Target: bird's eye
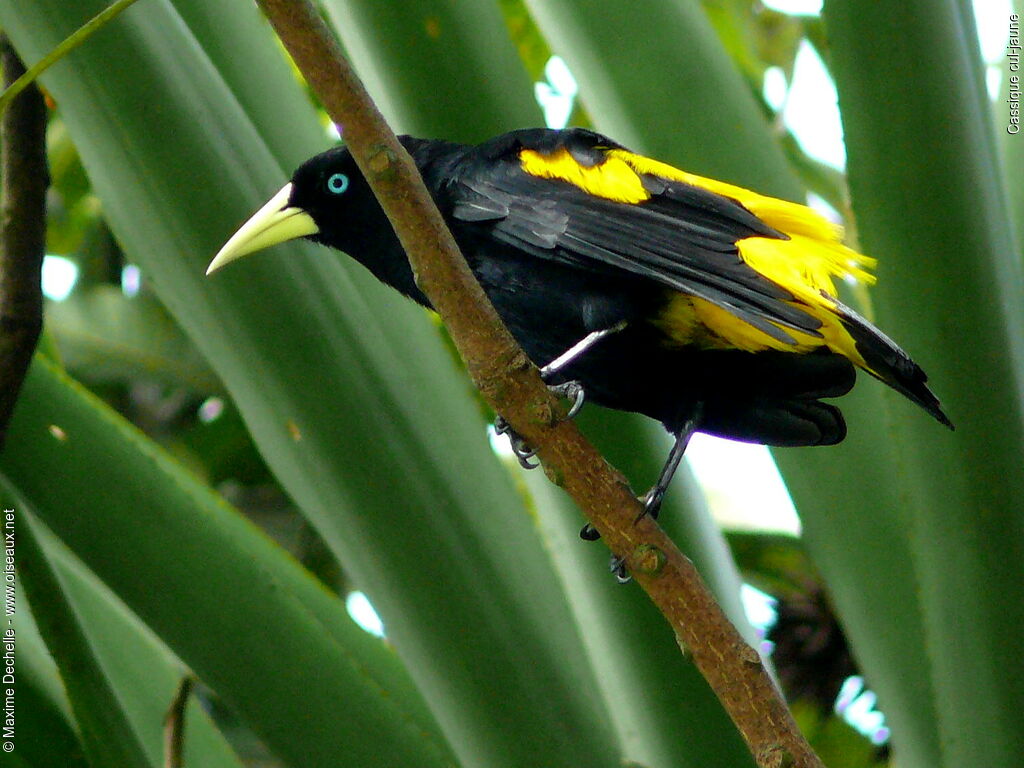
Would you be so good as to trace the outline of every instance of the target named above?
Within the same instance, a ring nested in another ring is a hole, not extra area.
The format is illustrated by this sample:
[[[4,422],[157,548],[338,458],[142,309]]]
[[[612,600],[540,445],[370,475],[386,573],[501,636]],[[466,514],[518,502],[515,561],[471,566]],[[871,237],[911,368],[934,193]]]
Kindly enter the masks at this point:
[[[341,194],[345,192],[349,185],[349,179],[347,175],[342,173],[335,173],[328,178],[327,183],[327,187],[330,192],[334,194]]]

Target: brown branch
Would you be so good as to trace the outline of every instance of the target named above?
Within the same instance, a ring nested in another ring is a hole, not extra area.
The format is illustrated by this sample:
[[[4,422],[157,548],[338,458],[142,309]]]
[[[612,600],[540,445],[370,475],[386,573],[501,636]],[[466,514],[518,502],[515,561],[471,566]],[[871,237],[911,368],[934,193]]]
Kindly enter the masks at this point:
[[[197,679],[190,673],[186,673],[181,679],[173,699],[165,715],[163,727],[163,768],[180,768],[183,764],[186,708]]]
[[[2,209],[0,213],[0,447],[5,439],[7,426],[42,328],[41,266],[45,250],[45,194],[49,183],[45,145],[46,109],[42,93],[32,84],[14,98],[0,119],[0,173],[2,177]],[[6,87],[26,71],[6,36],[0,36],[0,62]]]
[[[756,653],[733,627],[693,566],[649,517],[636,522],[642,509],[622,475],[612,468],[571,423],[558,418],[559,407],[520,348],[506,330],[464,261],[412,162],[382,118],[309,0],[258,0],[300,70],[336,122],[344,127],[345,141],[389,217],[407,253],[421,287],[443,319],[473,379],[486,399],[536,451],[549,478],[570,493],[614,553],[624,554],[631,573],[664,614],[740,730],[760,767],[822,768],[822,764],[800,734],[791,715]]]

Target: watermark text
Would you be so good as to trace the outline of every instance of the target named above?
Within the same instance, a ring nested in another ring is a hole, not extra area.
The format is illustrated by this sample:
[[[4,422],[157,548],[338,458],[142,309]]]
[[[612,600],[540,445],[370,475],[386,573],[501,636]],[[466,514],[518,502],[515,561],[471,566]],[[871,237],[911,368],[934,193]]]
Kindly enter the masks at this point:
[[[1020,15],[1013,12],[1010,16],[1009,37],[1006,50],[1007,64],[1009,69],[1007,102],[1009,106],[1009,115],[1006,129],[1009,134],[1014,135],[1019,133],[1021,128],[1021,50]]]
[[[16,683],[15,662],[15,638],[14,619],[16,611],[15,570],[15,511],[11,508],[5,508],[0,522],[4,546],[3,567],[4,614],[0,636],[0,700],[0,748],[4,752],[13,752],[15,744],[15,687]]]

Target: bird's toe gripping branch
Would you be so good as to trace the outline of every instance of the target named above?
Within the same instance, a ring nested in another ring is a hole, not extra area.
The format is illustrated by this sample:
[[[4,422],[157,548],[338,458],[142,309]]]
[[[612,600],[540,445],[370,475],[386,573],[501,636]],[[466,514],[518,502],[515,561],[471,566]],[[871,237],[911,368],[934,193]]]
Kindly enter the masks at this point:
[[[577,415],[584,405],[586,395],[582,384],[578,381],[568,381],[563,383],[555,385],[547,385],[550,392],[573,402],[564,419],[571,420]]]
[[[612,555],[609,562],[609,570],[619,584],[628,584],[632,579],[626,566],[626,559],[620,556]]]
[[[496,434],[508,436],[511,449],[522,467],[528,470],[538,467],[539,463],[529,461],[535,456],[536,452],[508,423],[500,414],[495,420],[494,427]],[[564,418],[568,420],[576,416],[585,402],[585,391],[580,381],[570,381],[555,385],[548,385],[548,389],[554,394],[572,401],[570,408]]]
[[[494,428],[497,435],[507,435],[513,453],[523,468],[528,470],[537,468],[540,464],[529,461],[535,456],[536,451],[527,444],[522,436],[513,430],[511,426],[502,416],[498,415],[494,422]]]

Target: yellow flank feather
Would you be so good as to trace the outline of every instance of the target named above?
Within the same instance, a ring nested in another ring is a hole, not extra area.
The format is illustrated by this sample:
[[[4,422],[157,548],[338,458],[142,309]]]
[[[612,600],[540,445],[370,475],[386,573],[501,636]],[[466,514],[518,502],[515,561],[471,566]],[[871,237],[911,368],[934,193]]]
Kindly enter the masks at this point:
[[[807,353],[824,346],[846,357],[856,365],[870,371],[849,333],[830,310],[831,302],[824,296],[813,307],[796,301],[808,313],[822,321],[818,337],[783,326],[779,326],[794,342],[785,343],[742,320],[727,310],[706,300],[673,292],[667,304],[654,322],[673,341],[682,347],[692,345],[704,349],[736,349],[749,352],[758,352],[772,349],[795,353]]]
[[[874,283],[874,278],[868,271],[876,261],[841,244],[842,229],[806,206],[761,195],[742,187],[691,174],[663,163],[621,149],[609,149],[602,164],[582,166],[564,147],[549,155],[526,149],[519,154],[523,170],[533,176],[564,180],[595,196],[630,204],[640,203],[652,197],[644,187],[641,173],[681,182],[733,199],[768,225],[789,238],[755,237],[744,238],[736,243],[740,258],[764,277],[789,291],[795,297],[791,303],[822,322],[818,337],[779,325],[794,343],[786,343],[745,322],[731,312],[705,300],[673,291],[656,322],[674,342],[709,349],[737,349],[754,352],[772,349],[805,353],[825,345],[865,369],[867,367],[852,338],[835,314],[835,278]]]
[[[825,343],[823,338],[812,336],[787,327],[783,329],[796,343],[786,344],[744,321],[729,311],[709,301],[672,291],[669,301],[655,320],[655,324],[664,331],[670,340],[681,346],[694,346],[704,349],[736,349],[753,352],[776,349],[792,352],[809,352]]]
[[[558,179],[568,182],[593,195],[620,202],[634,204],[650,199],[650,194],[643,186],[641,179],[628,163],[621,159],[609,157],[603,163],[593,166],[582,166],[564,147],[551,154],[543,154],[533,150],[522,150],[520,155],[523,171],[537,177]]]

